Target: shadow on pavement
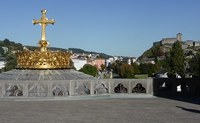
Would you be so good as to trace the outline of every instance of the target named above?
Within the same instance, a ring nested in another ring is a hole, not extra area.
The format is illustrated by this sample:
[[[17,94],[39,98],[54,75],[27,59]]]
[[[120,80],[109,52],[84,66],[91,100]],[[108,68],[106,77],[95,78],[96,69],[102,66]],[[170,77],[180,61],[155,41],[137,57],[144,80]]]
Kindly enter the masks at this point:
[[[158,97],[170,99],[184,102],[196,104],[200,105],[200,97],[196,96],[189,96],[179,95],[175,95],[173,96],[158,96]]]
[[[176,106],[176,107],[189,112],[198,113],[200,114],[200,110],[193,109],[181,107],[182,106]]]

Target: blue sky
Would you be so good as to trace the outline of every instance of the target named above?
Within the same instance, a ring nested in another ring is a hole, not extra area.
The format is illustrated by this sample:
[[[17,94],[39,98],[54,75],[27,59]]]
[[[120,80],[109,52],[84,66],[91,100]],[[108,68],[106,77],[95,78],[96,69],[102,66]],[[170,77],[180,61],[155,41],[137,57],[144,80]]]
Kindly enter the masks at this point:
[[[50,19],[55,19],[56,21],[55,25],[49,25],[47,28],[47,40],[49,40],[51,46],[63,48],[79,48],[90,51],[102,52],[111,55],[133,56],[137,57],[152,46],[153,42],[161,40],[162,38],[175,37],[177,33],[181,32],[183,35],[183,40],[200,40],[200,0],[30,0],[1,0],[0,15],[0,40],[8,39],[26,45],[37,45],[37,44],[41,37],[41,27],[38,25],[32,25],[32,20],[41,18],[41,14],[40,10],[47,9],[47,17]]]

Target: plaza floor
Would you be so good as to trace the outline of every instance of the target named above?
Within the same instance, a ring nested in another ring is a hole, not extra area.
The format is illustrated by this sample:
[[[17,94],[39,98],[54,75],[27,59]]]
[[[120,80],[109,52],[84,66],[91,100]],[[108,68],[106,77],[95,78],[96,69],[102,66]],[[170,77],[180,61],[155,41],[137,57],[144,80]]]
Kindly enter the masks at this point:
[[[0,123],[75,123],[123,123],[200,123],[200,102],[197,100],[184,101],[180,101],[172,99],[154,97],[152,98],[110,98],[94,99],[72,100],[36,100],[37,101],[23,100],[0,99]]]

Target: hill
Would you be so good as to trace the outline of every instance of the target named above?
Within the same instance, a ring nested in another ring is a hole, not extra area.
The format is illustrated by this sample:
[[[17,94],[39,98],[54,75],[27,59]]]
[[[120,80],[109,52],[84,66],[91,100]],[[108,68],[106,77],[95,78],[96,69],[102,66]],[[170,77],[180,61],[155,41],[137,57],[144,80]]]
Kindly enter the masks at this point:
[[[144,62],[148,59],[152,59],[152,60],[156,58],[156,56],[159,60],[159,58],[161,59],[165,59],[165,55],[166,57],[167,53],[168,55],[172,47],[173,43],[169,44],[155,44],[150,48],[143,53],[138,59],[138,61],[143,62]],[[181,42],[183,50],[184,50],[185,57],[188,58],[192,58],[196,53],[200,52],[200,46],[192,46],[186,45],[184,41],[182,42]]]
[[[16,43],[15,41],[11,41],[8,39],[4,39],[6,40],[0,40],[0,54],[3,54],[3,50],[2,47],[7,47],[9,51],[15,51],[19,50],[22,51],[23,49],[23,47],[25,47],[32,51],[38,49],[38,47],[36,46],[24,46],[24,45],[20,43]],[[68,49],[53,47],[49,47],[47,48],[53,51],[59,51],[57,50],[64,51],[72,51],[73,53],[86,54],[99,54],[100,57],[108,58],[111,57],[111,56],[104,53],[100,53],[92,51],[86,51],[82,49],[76,48],[68,48]]]
[[[100,53],[92,51],[87,51],[77,48],[69,48],[68,50],[73,52],[74,53],[79,53],[92,54],[99,54],[100,57],[107,58],[111,57],[111,55],[108,55],[104,53]]]
[[[48,47],[48,49],[50,49],[52,51],[59,51],[57,50],[64,51],[69,51],[67,49],[54,47]],[[34,50],[38,49],[38,47],[36,46],[25,46],[26,48],[33,51]]]
[[[6,39],[4,40],[0,40],[0,47],[2,48],[3,47],[7,47],[9,51],[10,50],[12,51],[15,50],[23,50],[23,45],[20,43],[16,43],[13,41],[8,40],[10,39]]]
[[[111,56],[104,53],[100,53],[92,51],[86,51],[82,49],[78,48],[68,48],[68,49],[53,47],[49,47],[47,48],[53,51],[59,51],[57,50],[64,51],[72,51],[72,53],[83,54],[99,54],[100,57],[107,58],[111,57]],[[26,46],[28,49],[33,50],[37,49],[39,47],[33,46]]]

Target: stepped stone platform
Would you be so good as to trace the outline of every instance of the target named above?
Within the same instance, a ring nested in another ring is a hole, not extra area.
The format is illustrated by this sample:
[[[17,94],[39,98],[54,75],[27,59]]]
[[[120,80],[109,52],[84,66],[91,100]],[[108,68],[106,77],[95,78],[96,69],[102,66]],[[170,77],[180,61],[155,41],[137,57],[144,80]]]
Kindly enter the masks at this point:
[[[54,97],[60,97],[62,98],[76,96],[92,96],[120,94],[124,94],[129,95],[141,93],[144,94],[148,94],[153,95],[153,89],[152,85],[153,81],[150,77],[150,79],[98,79],[89,75],[87,75],[81,72],[70,69],[47,70],[29,70],[15,69],[10,71],[0,74],[0,98],[49,98],[54,99]]]
[[[32,81],[30,80],[38,81],[47,80],[51,81],[58,80],[69,80],[86,79],[97,79],[91,76],[78,71],[76,71],[72,69],[67,69],[59,70],[61,69],[55,70],[25,70],[15,69],[1,74],[0,75],[0,80],[16,80],[27,81],[25,80]]]

